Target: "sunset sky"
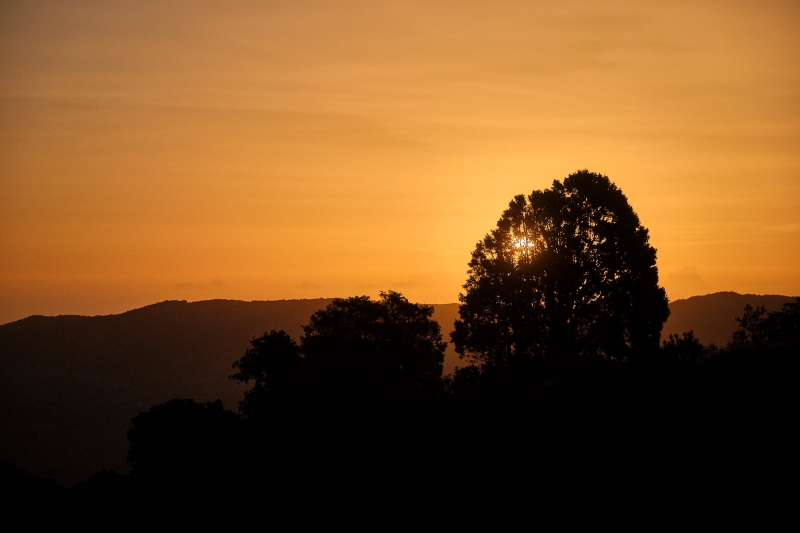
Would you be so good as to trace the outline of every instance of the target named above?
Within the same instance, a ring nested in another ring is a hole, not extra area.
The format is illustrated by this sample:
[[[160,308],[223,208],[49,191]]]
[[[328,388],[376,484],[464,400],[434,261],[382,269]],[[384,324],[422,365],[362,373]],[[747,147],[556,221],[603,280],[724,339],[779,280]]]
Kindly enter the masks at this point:
[[[456,302],[475,243],[491,230],[514,195],[546,187],[581,168],[608,175],[628,197],[657,250],[661,282],[672,300],[721,290],[800,295],[800,2],[533,2],[400,1],[106,2],[4,2],[0,4],[0,325],[33,314],[108,314],[168,299],[279,299],[350,296],[398,289],[415,302]]]

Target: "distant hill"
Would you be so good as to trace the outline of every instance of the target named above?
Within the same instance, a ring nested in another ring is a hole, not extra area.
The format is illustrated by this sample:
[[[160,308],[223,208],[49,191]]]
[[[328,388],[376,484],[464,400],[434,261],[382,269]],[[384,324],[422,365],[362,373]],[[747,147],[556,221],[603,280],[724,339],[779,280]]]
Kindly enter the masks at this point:
[[[82,316],[32,317],[0,326],[0,457],[39,476],[53,477],[67,485],[86,478],[100,468],[124,469],[130,419],[151,406],[176,397],[210,401],[220,397],[227,407],[235,410],[245,388],[226,378],[233,372],[231,366],[249,346],[249,341],[272,329],[284,329],[298,341],[312,313],[329,305],[330,299],[247,302],[228,300],[194,302],[166,301],[117,315],[88,317]],[[457,304],[435,305],[435,318],[451,326],[443,333],[447,340],[457,311]],[[448,372],[455,361],[453,349],[448,347]]]
[[[777,295],[766,295],[740,294],[733,292],[720,292],[712,294],[674,301],[670,303],[670,315],[662,331],[662,338],[666,338],[670,334],[693,330],[696,337],[704,344],[709,344],[713,343],[722,346],[729,342],[733,333],[739,326],[735,319],[742,316],[744,307],[748,303],[754,307],[765,305],[767,312],[779,311],[784,303],[793,301],[793,297]]]
[[[7,458],[14,466],[69,484],[85,479],[99,469],[114,468],[124,472],[130,419],[149,407],[176,397],[208,402],[220,397],[228,408],[235,409],[244,389],[227,378],[232,372],[231,364],[243,355],[251,340],[272,329],[284,329],[297,340],[312,313],[329,305],[329,299],[250,302],[219,300],[197,302],[167,301],[116,315],[88,317],[82,316],[32,317],[0,326],[0,460]],[[791,298],[783,296],[761,296],[720,293],[672,302],[672,315],[664,328],[665,334],[693,330],[702,341],[723,344],[729,339],[746,302],[776,310]],[[458,312],[458,304],[435,305],[434,318],[441,324],[444,340],[448,339]],[[451,344],[446,351],[445,372],[450,373],[459,361]]]
[[[331,300],[308,300],[253,302],[219,300],[199,302],[167,301],[117,315],[89,317],[80,316],[32,317],[0,326],[0,458],[6,457],[16,466],[69,483],[84,479],[100,468],[124,469],[130,419],[140,411],[175,397],[192,397],[201,402],[221,398],[227,407],[235,409],[244,388],[227,378],[232,372],[231,363],[242,356],[251,339],[272,328],[284,329],[297,339],[312,313],[326,306]]]

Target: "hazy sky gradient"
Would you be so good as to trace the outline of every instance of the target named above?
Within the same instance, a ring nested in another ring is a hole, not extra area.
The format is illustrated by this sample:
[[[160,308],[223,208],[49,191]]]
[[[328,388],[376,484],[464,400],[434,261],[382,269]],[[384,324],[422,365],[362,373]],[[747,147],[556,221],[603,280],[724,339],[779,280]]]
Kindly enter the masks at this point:
[[[661,280],[671,299],[722,290],[800,295],[800,3],[796,2],[198,2],[5,2],[0,5],[0,324],[32,314],[111,313],[166,299],[272,299],[371,294],[395,288],[416,302],[456,302],[474,244],[491,229],[513,195],[541,189],[583,167],[609,176],[628,197],[657,249]]]

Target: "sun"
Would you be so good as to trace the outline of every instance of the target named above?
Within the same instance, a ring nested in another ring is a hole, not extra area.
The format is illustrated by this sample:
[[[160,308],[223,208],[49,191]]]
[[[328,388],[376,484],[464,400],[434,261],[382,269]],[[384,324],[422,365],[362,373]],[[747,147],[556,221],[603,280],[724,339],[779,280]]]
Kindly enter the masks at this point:
[[[525,261],[530,261],[533,257],[535,244],[532,238],[523,234],[520,236],[513,236],[511,240],[511,244],[514,261],[518,263]]]

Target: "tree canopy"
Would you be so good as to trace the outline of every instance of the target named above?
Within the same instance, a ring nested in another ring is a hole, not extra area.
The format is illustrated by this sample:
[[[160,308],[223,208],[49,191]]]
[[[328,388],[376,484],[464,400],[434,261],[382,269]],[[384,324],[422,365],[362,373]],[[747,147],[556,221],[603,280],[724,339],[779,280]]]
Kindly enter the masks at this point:
[[[237,470],[232,467],[236,459],[239,428],[239,419],[235,413],[224,409],[221,401],[198,403],[191,399],[174,399],[152,407],[147,412],[141,412],[131,420],[131,427],[128,431],[129,447],[127,460],[133,473],[139,477],[184,483],[209,478],[217,479]]]
[[[399,293],[390,291],[380,293],[380,300],[374,301],[365,296],[334,300],[328,307],[313,314],[301,340],[303,353],[310,365],[323,369],[328,378],[343,380],[343,386],[355,386],[371,381],[380,381],[379,387],[410,391],[434,388],[441,378],[446,343],[442,341],[439,324],[431,318],[433,311],[432,306],[411,303]]]
[[[662,326],[669,313],[667,295],[658,284],[655,249],[649,244],[648,230],[642,226],[624,194],[606,176],[582,170],[567,177],[563,182],[553,181],[553,187],[514,197],[494,229],[479,242],[472,254],[464,293],[459,296],[461,305],[452,338],[458,353],[472,363],[480,365],[502,365],[519,358],[588,356],[595,358],[624,360],[646,351],[657,350]]]
[[[749,304],[745,305],[742,317],[736,319],[739,325],[737,329],[733,334],[730,344],[733,347],[771,345],[796,347],[800,341],[800,297],[796,297],[794,302],[785,303],[780,311],[767,313],[764,306],[753,307]]]
[[[412,303],[398,292],[382,292],[378,301],[362,296],[333,300],[328,307],[313,314],[298,345],[283,331],[273,331],[251,342],[252,346],[233,366],[240,371],[230,377],[241,382],[255,381],[240,407],[245,415],[250,416],[291,403],[295,408],[302,404],[382,402],[407,400],[411,397],[435,393],[441,385],[445,344],[442,340],[439,324],[432,319],[433,307]]]

